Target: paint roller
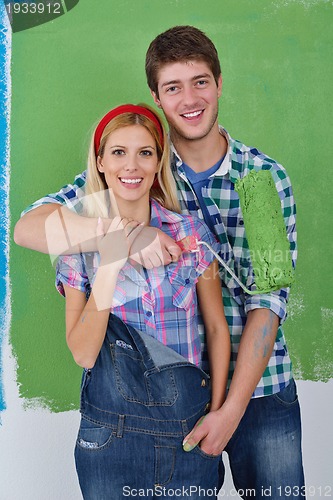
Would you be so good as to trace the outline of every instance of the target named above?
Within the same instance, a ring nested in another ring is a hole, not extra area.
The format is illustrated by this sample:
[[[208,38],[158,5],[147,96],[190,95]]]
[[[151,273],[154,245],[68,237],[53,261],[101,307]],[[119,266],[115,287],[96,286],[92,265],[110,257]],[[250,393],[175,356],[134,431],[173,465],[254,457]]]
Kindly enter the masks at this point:
[[[250,295],[268,293],[291,285],[294,280],[294,273],[290,251],[290,246],[281,209],[281,202],[271,173],[268,169],[257,172],[253,170],[246,176],[236,182],[235,188],[239,195],[240,202],[249,249],[249,253],[255,277],[255,290],[248,289],[218,254],[213,250],[209,244],[203,241],[198,241],[195,236],[189,236],[177,242],[181,249],[186,252],[198,251],[198,245],[204,245],[209,249],[220,263],[246,293]]]

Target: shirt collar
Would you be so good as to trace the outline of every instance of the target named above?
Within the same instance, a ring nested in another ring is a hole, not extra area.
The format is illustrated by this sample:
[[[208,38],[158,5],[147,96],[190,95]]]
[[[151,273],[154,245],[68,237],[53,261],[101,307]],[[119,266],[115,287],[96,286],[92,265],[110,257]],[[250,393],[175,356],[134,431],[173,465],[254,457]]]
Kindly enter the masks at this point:
[[[154,227],[161,228],[164,223],[169,224],[181,223],[183,219],[181,215],[171,211],[163,207],[155,200],[151,198],[151,216],[150,225]]]
[[[227,174],[231,170],[232,164],[232,150],[230,144],[231,138],[227,131],[221,126],[219,127],[220,134],[224,136],[227,142],[227,151],[225,156],[220,166],[216,172],[209,177],[223,176]],[[180,168],[183,162],[174,145],[170,142],[171,151],[175,154],[176,158],[176,166]]]

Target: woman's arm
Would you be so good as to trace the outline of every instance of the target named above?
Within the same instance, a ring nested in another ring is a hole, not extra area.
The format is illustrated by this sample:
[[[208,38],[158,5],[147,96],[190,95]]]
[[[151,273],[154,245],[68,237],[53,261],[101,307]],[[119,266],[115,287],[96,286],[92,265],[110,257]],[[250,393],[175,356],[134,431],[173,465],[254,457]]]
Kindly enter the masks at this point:
[[[69,349],[70,349],[77,364],[85,368],[92,368],[97,358],[104,340],[106,330],[115,286],[119,272],[119,268],[111,264],[107,266],[100,266],[96,274],[95,280],[89,300],[87,302],[84,293],[67,285],[63,285],[66,297],[66,338]]]
[[[222,451],[218,438],[221,431],[221,420],[219,417],[219,410],[223,404],[226,397],[226,390],[230,360],[230,335],[224,312],[221,287],[217,262],[213,262],[198,279],[197,289],[200,308],[204,320],[206,339],[208,350],[209,362],[212,385],[212,395],[211,406],[209,414],[199,420],[191,432],[185,438],[183,442],[183,447],[185,451],[190,451],[200,443],[200,447],[205,453],[213,455],[219,455]]]
[[[221,284],[219,276],[217,261],[213,261],[211,264],[198,279],[197,287],[197,291],[200,310],[203,317],[208,352],[210,372],[212,387],[211,411],[219,410],[225,400],[230,360],[230,335],[227,322],[225,317],[222,297]]]
[[[100,256],[100,264],[96,274],[90,297],[86,303],[85,293],[64,284],[66,299],[66,340],[69,347],[77,364],[86,368],[92,368],[100,351],[104,339],[116,284],[119,272],[127,260],[130,245],[141,228],[139,224],[132,231],[133,221],[131,223],[130,233],[128,235],[126,229],[127,223],[115,216],[106,234],[104,234],[101,221],[99,222],[97,232],[98,245]],[[112,244],[116,237],[117,245]]]

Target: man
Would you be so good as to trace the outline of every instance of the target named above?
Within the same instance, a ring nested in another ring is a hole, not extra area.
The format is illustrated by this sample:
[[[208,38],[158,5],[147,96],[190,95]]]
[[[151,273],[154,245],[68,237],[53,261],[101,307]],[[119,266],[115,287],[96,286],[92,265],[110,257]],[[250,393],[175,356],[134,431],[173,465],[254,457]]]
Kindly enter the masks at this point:
[[[210,39],[198,29],[188,26],[177,26],[161,34],[151,43],[146,56],[146,71],[148,83],[155,103],[162,109],[169,124],[173,154],[172,166],[183,211],[203,217],[221,244],[220,255],[247,286],[255,281],[238,196],[234,188],[235,182],[252,170],[270,169],[279,194],[294,265],[296,258],[295,206],[289,179],[283,167],[254,148],[250,148],[233,139],[218,123],[218,101],[222,91],[222,80],[217,51]],[[304,498],[304,481],[301,452],[301,434],[300,411],[288,353],[281,325],[286,317],[287,288],[264,295],[247,296],[226,270],[221,269],[225,310],[231,335],[232,349],[230,372],[230,385],[226,400],[220,410],[209,415],[188,435],[183,448],[189,450],[198,443],[207,454],[218,454],[224,449],[228,454],[235,487],[244,498],[286,498],[285,493],[292,492],[292,498]],[[73,209],[83,194],[85,176],[77,176],[74,186],[66,186],[58,195],[51,195],[35,203],[16,225],[15,240],[18,244],[44,252],[60,253],[70,246],[72,251],[95,249],[94,236],[95,221],[79,217],[72,211],[60,209],[60,202]],[[166,264],[179,258],[179,250],[173,241],[150,228],[142,231],[132,252],[140,253],[146,267]],[[82,232],[87,235],[82,242]]]

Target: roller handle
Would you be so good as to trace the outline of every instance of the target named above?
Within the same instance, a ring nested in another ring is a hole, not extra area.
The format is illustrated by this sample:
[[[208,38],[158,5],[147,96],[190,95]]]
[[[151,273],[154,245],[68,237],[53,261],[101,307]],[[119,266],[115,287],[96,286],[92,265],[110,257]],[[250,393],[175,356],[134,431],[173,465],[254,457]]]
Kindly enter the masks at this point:
[[[203,245],[207,247],[212,253],[218,261],[227,271],[243,290],[243,291],[249,295],[254,295],[268,293],[272,290],[255,290],[253,291],[247,288],[224,261],[217,252],[215,252],[209,244],[203,241],[199,241],[195,236],[189,236],[177,242],[178,246],[180,247],[183,252],[193,252],[198,251],[198,245]]]

